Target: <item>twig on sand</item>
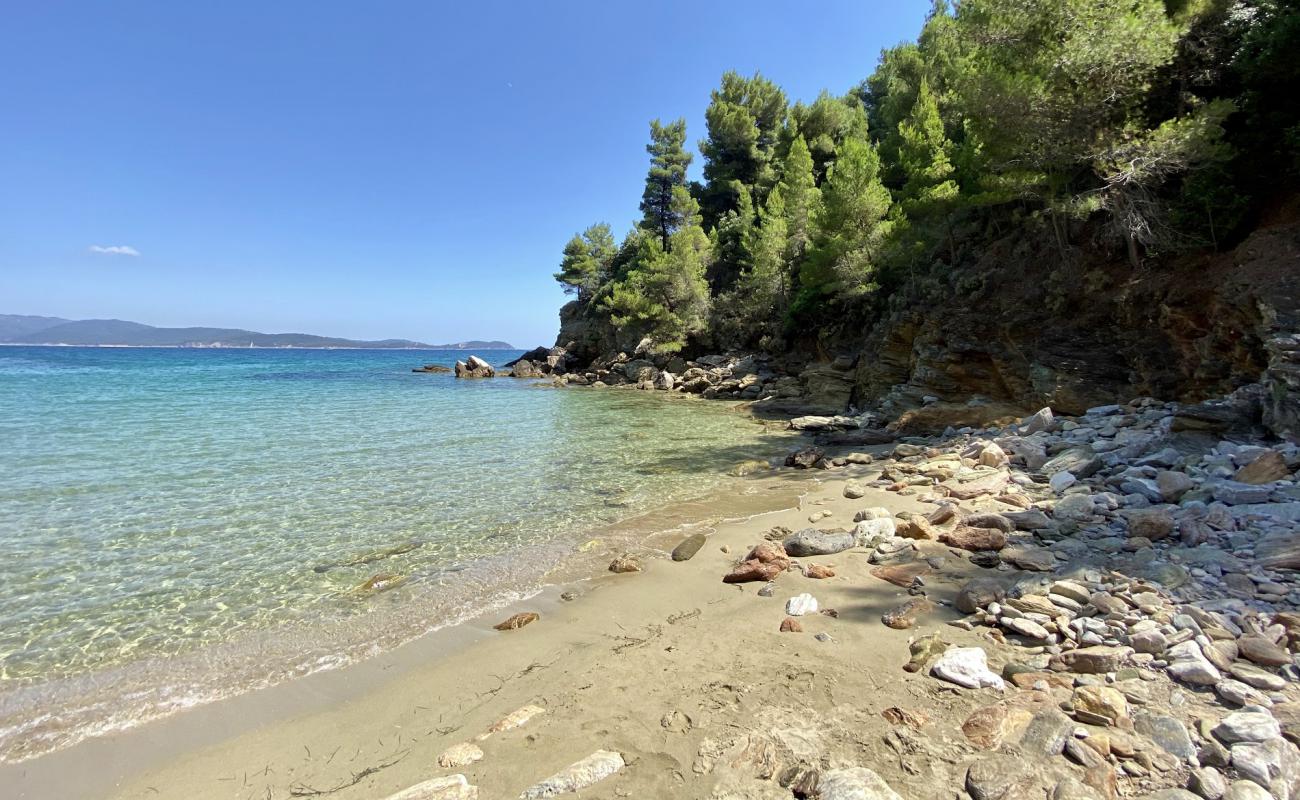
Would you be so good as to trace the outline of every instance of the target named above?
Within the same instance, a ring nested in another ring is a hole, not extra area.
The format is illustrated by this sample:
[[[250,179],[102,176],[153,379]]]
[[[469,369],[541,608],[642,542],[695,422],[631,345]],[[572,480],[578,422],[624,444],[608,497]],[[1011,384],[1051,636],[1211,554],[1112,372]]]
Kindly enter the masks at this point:
[[[321,796],[335,793],[356,785],[366,778],[400,762],[410,753],[409,749],[384,762],[364,768],[358,772],[354,773],[350,780],[327,789],[316,789],[301,783],[290,786],[290,796],[295,797]]]
[[[701,615],[701,609],[696,608],[688,612],[681,612],[671,615],[667,618],[667,622],[674,625],[684,621],[696,618]]]
[[[611,650],[618,655],[627,650],[643,646],[658,638],[662,635],[663,629],[661,625],[652,625],[647,627],[647,635],[643,638],[628,636],[607,636],[607,638],[622,640],[622,644],[617,645]]]

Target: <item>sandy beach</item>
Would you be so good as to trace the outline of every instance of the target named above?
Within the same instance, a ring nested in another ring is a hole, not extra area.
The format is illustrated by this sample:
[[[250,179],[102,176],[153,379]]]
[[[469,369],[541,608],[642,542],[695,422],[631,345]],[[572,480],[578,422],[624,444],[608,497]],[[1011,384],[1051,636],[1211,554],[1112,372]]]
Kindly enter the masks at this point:
[[[916,501],[881,491],[853,501],[842,496],[844,482],[880,469],[860,465],[832,472],[787,470],[749,482],[734,496],[675,510],[677,516],[700,514],[702,519],[651,539],[639,553],[645,571],[566,582],[525,603],[435,634],[361,664],[185,712],[162,722],[92,740],[52,756],[4,768],[0,775],[14,797],[215,798],[279,798],[323,792],[335,798],[375,798],[440,775],[463,771],[486,797],[515,797],[527,787],[597,749],[619,750],[631,766],[582,796],[707,796],[719,778],[711,770],[701,774],[701,753],[721,752],[748,730],[783,724],[826,735],[848,761],[879,757],[866,731],[890,726],[878,713],[908,696],[929,698],[933,682],[920,677],[915,687],[884,685],[900,681],[912,632],[881,626],[879,616],[908,596],[904,590],[869,575],[868,552],[857,550],[802,560],[834,567],[835,578],[811,580],[791,570],[779,578],[773,597],[756,596],[762,583],[725,585],[720,578],[774,526],[806,527],[811,513],[829,512],[819,525],[851,527],[855,511],[866,506],[924,510]],[[484,759],[459,770],[439,768],[436,757],[450,746],[473,738],[508,713],[534,703],[547,711],[527,724],[484,741]],[[839,617],[817,614],[802,618],[804,633],[780,633],[787,598],[806,591]],[[693,559],[678,564],[665,557],[672,546],[699,529],[709,541]],[[491,626],[519,611],[539,612],[541,619],[519,630],[498,633]],[[747,519],[717,520],[752,509],[792,503],[791,507]],[[881,773],[902,781],[907,773],[883,763]],[[608,543],[597,541],[592,560],[607,557]],[[921,628],[926,631],[949,619],[940,612]],[[578,595],[571,602],[558,599],[562,591]]]

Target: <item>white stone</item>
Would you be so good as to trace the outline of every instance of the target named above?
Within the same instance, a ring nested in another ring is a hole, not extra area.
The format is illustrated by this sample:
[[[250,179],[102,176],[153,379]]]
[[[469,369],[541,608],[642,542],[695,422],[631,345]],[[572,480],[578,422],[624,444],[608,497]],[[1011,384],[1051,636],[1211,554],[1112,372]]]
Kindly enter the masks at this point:
[[[520,800],[538,800],[576,791],[592,785],[616,773],[626,765],[620,753],[611,751],[599,750],[562,771],[527,789],[520,796]]]
[[[1268,713],[1261,711],[1242,711],[1232,712],[1211,731],[1215,737],[1226,744],[1230,745],[1243,742],[1264,742],[1279,738],[1281,734],[1280,724]]]
[[[936,677],[969,688],[995,688],[1002,691],[1005,682],[997,675],[988,669],[986,652],[979,647],[949,648],[936,662],[932,668],[932,674]]]
[[[1077,478],[1071,473],[1067,471],[1062,471],[1053,475],[1049,480],[1049,485],[1052,490],[1058,494],[1062,493],[1069,488],[1077,483]]]
[[[386,800],[476,800],[479,796],[477,787],[470,785],[464,775],[457,774],[449,776],[437,778],[414,785],[387,797]]]
[[[896,521],[891,518],[877,518],[873,519],[867,519],[857,523],[854,528],[853,533],[857,546],[870,546],[878,540],[895,536],[896,532]]]
[[[863,767],[831,770],[823,774],[818,784],[818,797],[822,800],[903,800],[882,778],[871,770]]]
[[[785,609],[787,614],[791,616],[802,616],[808,614],[816,613],[819,607],[818,602],[811,594],[803,593],[790,598],[787,602]]]

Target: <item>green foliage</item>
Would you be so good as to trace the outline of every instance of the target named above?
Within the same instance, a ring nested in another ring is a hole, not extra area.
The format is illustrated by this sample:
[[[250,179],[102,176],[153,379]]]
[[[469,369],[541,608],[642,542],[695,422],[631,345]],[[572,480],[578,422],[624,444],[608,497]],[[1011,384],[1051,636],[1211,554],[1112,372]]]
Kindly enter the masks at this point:
[[[710,239],[701,227],[697,204],[684,186],[674,189],[672,212],[683,222],[669,237],[670,248],[665,250],[658,238],[647,236],[639,240],[636,253],[625,275],[612,285],[602,303],[613,323],[635,342],[647,337],[650,341],[650,349],[656,352],[675,352],[683,348],[690,337],[703,332],[707,322],[710,303],[708,286],[704,276],[711,257]]]
[[[840,144],[849,138],[866,138],[868,130],[868,122],[865,108],[857,96],[833,97],[823,90],[812,105],[797,103],[790,110],[789,123],[785,130],[781,149],[786,160],[794,138],[802,138],[813,159],[815,179],[819,182],[824,180],[827,167],[834,159]]]
[[[810,250],[800,273],[800,309],[809,308],[822,298],[828,296],[843,300],[859,297],[876,288],[877,260],[891,225],[885,218],[892,204],[890,193],[880,181],[880,161],[876,148],[869,142],[857,138],[845,141],[822,189],[822,205]]]
[[[651,142],[645,147],[651,158],[651,166],[647,176],[640,208],[644,215],[642,225],[659,236],[662,248],[668,249],[671,235],[684,221],[674,209],[674,195],[677,189],[686,186],[686,171],[693,157],[684,150],[686,138],[686,125],[684,119],[679,119],[665,126],[658,119],[651,122]]]
[[[945,211],[958,195],[958,186],[952,178],[954,171],[951,161],[952,144],[945,135],[937,104],[926,80],[922,79],[914,105],[908,117],[899,124],[899,162],[906,177],[902,192],[903,207],[911,214],[926,214]]]
[[[736,209],[738,199],[735,190],[735,182],[751,187],[756,199],[764,198],[774,181],[773,156],[787,113],[787,101],[784,92],[772,82],[758,74],[748,79],[735,72],[728,72],[723,76],[720,88],[711,93],[711,102],[705,113],[707,137],[698,144],[705,161],[704,172],[705,184],[701,193],[701,204],[705,223],[712,228],[726,211]]]
[[[594,292],[610,277],[610,270],[616,251],[614,239],[608,224],[599,223],[574,236],[564,248],[560,269],[555,275],[556,280],[563,284],[566,292],[576,293],[580,301],[589,300]]]

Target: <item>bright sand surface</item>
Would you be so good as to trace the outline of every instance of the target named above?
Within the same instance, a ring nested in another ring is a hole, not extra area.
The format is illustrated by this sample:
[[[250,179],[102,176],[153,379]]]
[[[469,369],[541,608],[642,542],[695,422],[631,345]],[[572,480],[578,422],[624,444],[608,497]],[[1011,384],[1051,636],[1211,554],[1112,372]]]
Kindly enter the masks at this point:
[[[807,745],[809,760],[831,766],[870,765],[905,796],[926,797],[938,776],[917,773],[880,712],[892,706],[916,709],[953,733],[978,700],[922,674],[905,673],[909,638],[938,630],[953,644],[990,643],[943,624],[958,615],[941,605],[910,631],[882,626],[880,614],[908,599],[907,591],[870,575],[869,552],[862,548],[798,561],[833,566],[834,578],[815,580],[790,569],[777,578],[773,598],[757,596],[762,583],[724,585],[721,576],[774,526],[808,528],[810,514],[830,511],[816,526],[850,528],[858,509],[930,510],[912,498],[870,489],[863,499],[843,498],[845,481],[875,477],[879,464],[828,471],[781,470],[744,483],[738,490],[629,522],[607,542],[600,539],[543,594],[356,664],[197,708],[149,725],[95,738],[47,757],[0,768],[6,798],[281,798],[319,795],[340,800],[380,798],[434,777],[463,772],[484,798],[509,798],[598,749],[620,751],[629,766],[579,794],[583,797],[790,797],[774,781],[755,778],[746,736],[778,730]],[[438,767],[437,756],[450,746],[473,739],[502,717],[530,703],[546,709],[544,715],[480,742],[484,759],[456,769]],[[946,566],[926,578],[931,599],[949,599],[973,567],[937,543],[924,542],[923,552],[947,555]],[[803,633],[779,633],[787,599],[805,591],[839,614],[802,616]],[[642,573],[590,575],[631,542],[641,532]],[[693,560],[677,563],[666,558],[673,545],[698,530],[709,539]],[[538,611],[541,619],[519,630],[498,633],[491,626],[518,611]],[[559,599],[566,590],[580,593],[574,600]]]

